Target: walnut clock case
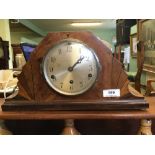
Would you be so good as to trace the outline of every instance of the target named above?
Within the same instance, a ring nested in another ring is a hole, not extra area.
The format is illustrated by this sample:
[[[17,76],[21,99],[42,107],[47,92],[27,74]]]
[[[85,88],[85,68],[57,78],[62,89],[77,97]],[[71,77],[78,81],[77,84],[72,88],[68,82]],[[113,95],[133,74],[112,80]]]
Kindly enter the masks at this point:
[[[2,110],[97,110],[120,109],[144,109],[148,108],[148,103],[143,99],[145,98],[127,84],[129,83],[127,75],[124,71],[120,62],[112,56],[112,52],[95,36],[91,32],[65,32],[49,33],[37,47],[31,55],[30,59],[23,68],[21,73],[18,78],[19,82],[18,83],[19,90],[18,94],[14,99],[8,100],[2,105]],[[114,89],[120,90],[120,97],[104,97],[103,91]]]

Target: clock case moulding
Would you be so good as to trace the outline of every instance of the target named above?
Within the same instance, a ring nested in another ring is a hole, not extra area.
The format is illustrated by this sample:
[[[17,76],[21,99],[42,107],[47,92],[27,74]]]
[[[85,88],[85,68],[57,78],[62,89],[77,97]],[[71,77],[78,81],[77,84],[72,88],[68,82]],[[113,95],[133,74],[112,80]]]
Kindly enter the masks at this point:
[[[102,42],[102,41],[95,36],[90,32],[80,31],[82,32],[60,32],[50,33],[44,38],[31,55],[29,60],[23,68],[21,73],[18,77],[18,85],[19,89],[18,94],[15,98],[6,100],[2,106],[2,110],[64,110],[100,110],[123,109],[145,109],[149,107],[149,104],[145,101],[143,96],[133,88],[129,86],[129,81],[127,75],[123,69],[121,63],[117,59],[112,56],[112,52]],[[55,91],[49,87],[42,74],[41,67],[42,60],[47,51],[51,48],[56,44],[65,39],[69,39],[69,38],[78,40],[82,42],[95,51],[100,63],[101,67],[97,80],[93,86],[89,90],[82,94],[74,96],[68,96],[60,94]],[[120,97],[103,97],[103,89],[120,89]]]

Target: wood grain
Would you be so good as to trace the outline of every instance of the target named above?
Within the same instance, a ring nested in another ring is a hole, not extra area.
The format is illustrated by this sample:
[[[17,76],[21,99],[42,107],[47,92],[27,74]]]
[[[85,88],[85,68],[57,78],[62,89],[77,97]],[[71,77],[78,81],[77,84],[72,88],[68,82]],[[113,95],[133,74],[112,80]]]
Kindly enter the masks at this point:
[[[22,74],[24,74],[21,79],[19,77],[19,82],[25,89],[29,94],[29,95],[33,101],[34,97],[30,93],[34,88],[34,92],[35,100],[40,101],[38,102],[45,101],[50,101],[62,99],[62,100],[66,100],[70,99],[70,97],[61,95],[57,93],[48,86],[44,79],[42,74],[41,73],[40,65],[42,61],[43,56],[47,53],[47,51],[57,43],[63,39],[70,38],[77,39],[81,41],[86,44],[95,51],[97,56],[98,56],[101,66],[102,69],[100,71],[99,76],[96,83],[92,89],[83,94],[77,96],[71,97],[74,99],[72,100],[93,99],[104,99],[102,95],[102,92],[104,89],[119,88],[121,89],[126,82],[127,81],[127,76],[125,72],[124,72],[120,63],[114,58],[113,57],[111,52],[102,42],[89,32],[62,32],[58,33],[49,33],[45,38],[39,45],[31,56],[30,60],[25,66],[23,69]],[[30,77],[31,76],[28,72],[32,74],[33,82],[31,82]],[[23,83],[23,79],[27,79],[27,84]],[[29,68],[31,64],[32,68]],[[21,94],[20,91],[19,89],[19,94]],[[32,87],[33,84],[33,89]]]

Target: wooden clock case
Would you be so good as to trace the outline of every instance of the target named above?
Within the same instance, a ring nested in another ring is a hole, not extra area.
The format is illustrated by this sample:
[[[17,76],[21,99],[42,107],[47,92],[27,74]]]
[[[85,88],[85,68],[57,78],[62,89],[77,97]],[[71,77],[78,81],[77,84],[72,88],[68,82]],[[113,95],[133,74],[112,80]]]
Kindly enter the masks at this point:
[[[82,31],[80,32],[63,32],[49,33],[42,41],[31,55],[30,59],[23,68],[21,73],[18,78],[19,82],[18,83],[19,91],[17,96],[11,100],[7,100],[2,106],[2,110],[97,110],[120,109],[144,109],[148,108],[148,103],[144,99],[144,97],[135,90],[128,85],[129,83],[127,75],[123,69],[121,63],[117,59],[112,56],[112,52],[95,36],[91,33]],[[84,93],[79,95],[73,96],[68,96],[62,95],[58,93],[48,86],[42,74],[41,64],[44,56],[50,48],[57,44],[64,39],[68,39],[68,38],[80,40],[89,47],[95,51],[100,63],[101,67],[97,80],[93,87]],[[120,97],[103,97],[103,90],[107,89],[120,89]]]

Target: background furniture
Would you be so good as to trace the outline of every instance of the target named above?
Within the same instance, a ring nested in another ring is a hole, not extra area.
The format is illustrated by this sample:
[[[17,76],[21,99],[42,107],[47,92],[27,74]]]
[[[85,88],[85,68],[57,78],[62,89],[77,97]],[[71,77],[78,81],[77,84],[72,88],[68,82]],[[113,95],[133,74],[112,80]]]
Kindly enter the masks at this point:
[[[121,62],[124,69],[124,70],[129,71],[129,63],[127,64],[123,62],[124,58],[124,52],[121,51],[127,46],[129,46],[130,42],[130,30],[131,26],[135,25],[137,21],[136,19],[119,19],[117,20],[116,21],[116,37],[117,43],[116,41],[114,56]]]
[[[2,40],[1,36],[0,38],[0,69],[8,69],[9,67],[9,62],[8,62],[10,58],[9,57],[9,42],[7,41]]]
[[[14,58],[13,63],[13,68],[16,68],[17,67],[16,60],[17,59],[15,59],[17,54],[22,54],[22,50],[20,46],[20,44],[11,44],[13,51]]]
[[[116,31],[117,45],[122,45],[131,43],[130,42],[130,30],[131,26],[135,25],[137,21],[135,20],[137,19],[119,19],[117,20],[116,21]]]
[[[141,48],[140,52],[137,53],[137,59],[138,69],[140,65],[143,64],[142,70],[143,80],[145,77],[145,80],[141,81],[141,86],[144,85],[147,87],[148,87],[148,85],[147,81],[149,81],[155,79],[155,54],[154,56],[155,48],[155,35],[154,28],[155,20],[148,20],[144,19],[142,20],[138,20],[138,27],[137,25],[138,31],[138,41],[139,39],[140,43],[143,43],[143,46],[137,46]],[[149,90],[145,90],[147,91]],[[145,92],[147,93],[149,92]]]

